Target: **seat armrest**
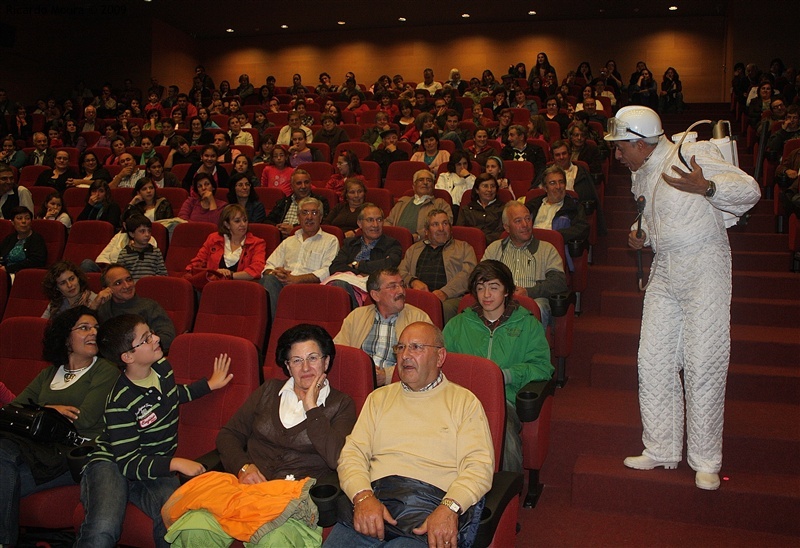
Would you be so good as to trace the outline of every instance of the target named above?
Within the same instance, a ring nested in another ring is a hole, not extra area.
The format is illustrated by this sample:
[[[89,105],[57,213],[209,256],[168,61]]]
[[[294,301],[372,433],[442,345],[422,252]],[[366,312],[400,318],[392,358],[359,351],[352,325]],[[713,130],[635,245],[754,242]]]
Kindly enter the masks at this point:
[[[509,502],[519,495],[523,487],[524,477],[522,473],[501,471],[495,473],[490,491],[485,496],[485,506],[480,521],[474,544],[475,548],[483,548],[490,545],[494,537],[495,532],[505,509]]]
[[[528,383],[519,390],[516,397],[516,408],[518,416],[521,422],[532,422],[538,420],[543,405],[547,398],[554,395],[556,384],[556,379],[552,377],[545,381],[532,381]]]

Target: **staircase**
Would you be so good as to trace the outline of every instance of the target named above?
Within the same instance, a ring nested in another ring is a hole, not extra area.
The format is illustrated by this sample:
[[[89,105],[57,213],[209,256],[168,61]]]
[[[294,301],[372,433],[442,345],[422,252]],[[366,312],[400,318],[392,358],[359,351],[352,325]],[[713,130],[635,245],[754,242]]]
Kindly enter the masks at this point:
[[[694,473],[683,460],[677,470],[636,471],[623,467],[622,458],[641,453],[641,425],[638,407],[636,362],[643,298],[636,286],[636,254],[627,248],[627,235],[636,216],[628,171],[615,162],[606,190],[605,207],[609,231],[595,248],[595,264],[591,266],[582,315],[575,322],[575,348],[568,362],[569,383],[555,395],[550,452],[540,477],[546,486],[537,508],[521,510],[522,527],[516,546],[722,545],[797,546],[800,535],[800,276],[790,273],[787,236],[776,234],[771,201],[762,200],[754,209],[748,226],[729,229],[733,258],[732,351],[726,402],[721,489],[712,493],[694,486]],[[696,119],[729,119],[728,105],[691,105],[690,111],[664,120],[668,135],[681,131]],[[741,167],[752,174],[752,156],[739,147]],[[649,266],[653,254],[646,250],[643,263]],[[709,137],[707,126],[701,129],[700,139]]]

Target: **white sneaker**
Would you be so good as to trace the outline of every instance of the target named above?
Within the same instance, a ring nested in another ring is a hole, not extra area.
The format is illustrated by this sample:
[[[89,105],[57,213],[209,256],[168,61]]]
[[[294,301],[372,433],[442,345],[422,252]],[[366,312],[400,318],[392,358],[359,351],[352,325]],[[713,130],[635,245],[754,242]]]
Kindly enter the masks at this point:
[[[657,467],[662,467],[667,470],[676,469],[678,465],[678,462],[672,461],[659,461],[645,455],[639,455],[625,458],[624,463],[625,466],[633,469],[642,470],[651,470]]]
[[[720,486],[720,479],[718,474],[712,473],[696,472],[696,476],[695,481],[698,488],[705,490],[717,490]]]

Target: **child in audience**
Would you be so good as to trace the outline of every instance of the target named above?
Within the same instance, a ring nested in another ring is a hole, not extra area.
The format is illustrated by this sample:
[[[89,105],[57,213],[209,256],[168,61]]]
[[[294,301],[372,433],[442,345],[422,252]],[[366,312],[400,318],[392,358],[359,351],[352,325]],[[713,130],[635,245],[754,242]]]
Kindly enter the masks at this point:
[[[90,456],[81,480],[81,498],[86,514],[78,534],[76,547],[114,546],[119,538],[127,504],[129,500],[153,520],[154,541],[156,546],[170,546],[164,539],[166,532],[160,512],[163,504],[180,484],[175,472],[192,477],[206,472],[202,463],[174,456],[177,445],[178,406],[226,386],[233,377],[229,374],[230,358],[224,353],[214,359],[213,372],[209,380],[201,379],[189,385],[176,385],[172,368],[163,355],[158,335],[138,315],[121,315],[108,320],[101,327],[96,338],[100,351],[119,366],[122,373],[109,394],[105,414],[106,429],[98,440],[98,446]]]
[[[85,259],[81,262],[80,268],[85,272],[100,272],[103,266],[111,264],[117,263],[121,252],[128,246],[130,239],[127,228],[127,222],[130,217],[135,214],[142,215],[132,210],[127,210],[122,221],[123,229],[114,236],[95,260]],[[148,243],[155,247],[159,246],[155,239],[151,237]]]
[[[155,246],[150,243],[151,238],[152,222],[145,216],[139,213],[129,215],[124,225],[129,239],[128,243],[120,252],[116,262],[127,269],[135,281],[146,276],[168,276],[161,251]]]

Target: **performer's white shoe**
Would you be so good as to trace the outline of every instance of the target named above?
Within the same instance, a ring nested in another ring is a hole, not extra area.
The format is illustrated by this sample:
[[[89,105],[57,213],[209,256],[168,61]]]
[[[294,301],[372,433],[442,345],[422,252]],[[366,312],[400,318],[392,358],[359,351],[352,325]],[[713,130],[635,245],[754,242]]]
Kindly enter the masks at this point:
[[[679,463],[675,461],[663,461],[657,460],[645,455],[640,455],[638,456],[633,456],[625,458],[624,463],[625,466],[633,469],[642,470],[651,470],[657,467],[662,467],[667,470],[676,469]]]
[[[701,489],[706,490],[717,490],[720,486],[720,479],[718,474],[714,473],[696,472],[696,486]]]

